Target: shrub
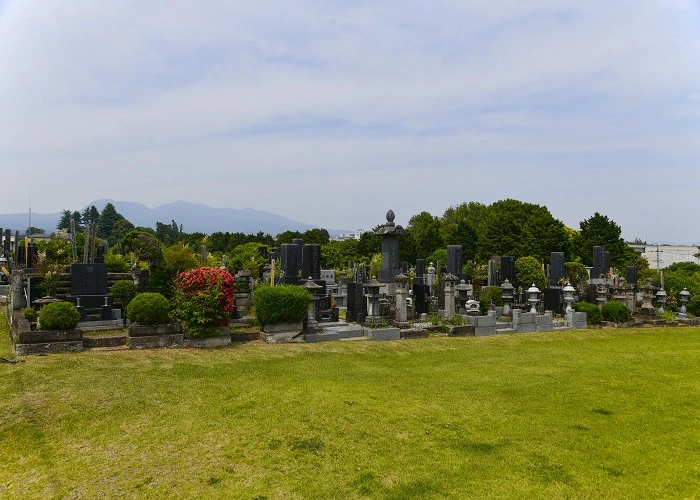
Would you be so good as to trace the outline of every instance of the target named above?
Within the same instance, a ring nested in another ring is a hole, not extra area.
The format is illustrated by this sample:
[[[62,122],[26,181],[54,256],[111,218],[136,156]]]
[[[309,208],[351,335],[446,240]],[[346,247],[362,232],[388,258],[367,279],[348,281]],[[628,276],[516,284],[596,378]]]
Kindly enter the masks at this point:
[[[145,293],[137,294],[129,303],[127,307],[127,318],[131,321],[143,325],[150,325],[167,323],[170,321],[169,316],[170,305],[168,301],[162,294],[149,292]]]
[[[175,281],[175,295],[177,303],[176,316],[185,322],[188,333],[193,336],[202,336],[217,327],[228,324],[230,314],[234,306],[234,279],[228,271],[212,267],[198,267],[179,274]]]
[[[34,308],[30,307],[25,307],[21,309],[21,312],[27,321],[31,323],[36,322],[38,317],[38,313]]]
[[[291,323],[300,322],[307,318],[309,306],[311,298],[309,292],[304,288],[293,285],[279,285],[275,286],[264,286],[256,289],[254,297],[254,304],[257,318],[262,326],[282,322],[289,322]]]
[[[629,321],[631,314],[629,308],[624,304],[620,302],[608,302],[599,309],[603,320],[614,322],[625,322]]]
[[[486,314],[488,310],[489,306],[492,301],[495,306],[503,306],[503,292],[500,287],[494,286],[489,287],[483,287],[479,294],[479,298],[480,310],[481,314]]]
[[[587,313],[587,325],[600,324],[602,316],[600,310],[596,305],[585,302],[578,302],[573,304],[572,308],[577,312],[583,312]]]
[[[42,329],[51,330],[70,330],[75,328],[80,320],[80,313],[76,307],[71,303],[62,301],[46,304],[39,313],[39,322]]]
[[[122,308],[126,308],[131,300],[137,295],[137,289],[135,283],[130,280],[121,280],[114,283],[110,290],[111,294],[117,299],[121,307]]]
[[[686,311],[694,316],[700,316],[700,295],[694,295],[689,301],[686,306]]]

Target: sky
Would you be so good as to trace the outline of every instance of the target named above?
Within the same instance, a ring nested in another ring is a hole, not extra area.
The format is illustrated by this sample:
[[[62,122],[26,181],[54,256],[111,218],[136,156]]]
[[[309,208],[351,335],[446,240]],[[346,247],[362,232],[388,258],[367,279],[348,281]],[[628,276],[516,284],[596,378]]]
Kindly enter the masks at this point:
[[[395,211],[397,224],[407,225],[410,217],[424,211],[440,217],[448,207],[471,201],[487,204],[509,198],[545,206],[571,229],[598,211],[621,226],[623,238],[684,245],[700,241],[700,1],[696,0],[558,0],[312,1],[0,0],[0,173],[3,185],[0,213],[26,212],[49,213],[79,209],[99,198],[139,202],[151,207],[182,200],[223,208],[264,210],[328,229],[369,229],[384,222],[387,209]]]

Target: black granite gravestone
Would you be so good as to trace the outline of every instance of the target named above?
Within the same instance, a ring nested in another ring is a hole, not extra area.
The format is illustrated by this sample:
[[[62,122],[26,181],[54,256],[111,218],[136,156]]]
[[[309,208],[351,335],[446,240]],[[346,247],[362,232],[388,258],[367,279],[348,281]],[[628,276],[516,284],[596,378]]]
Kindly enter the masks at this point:
[[[356,315],[356,296],[355,292],[356,288],[356,282],[347,282],[346,317],[346,322],[354,322]]]
[[[593,246],[593,265],[591,271],[591,279],[598,279],[603,272],[603,252],[604,248],[601,246]]]
[[[627,284],[636,286],[638,282],[637,272],[637,268],[634,266],[627,266],[626,271],[626,278]]]
[[[425,259],[416,259],[416,275],[414,279],[414,284],[424,284],[425,266]]]
[[[302,276],[305,280],[311,277],[315,280],[319,280],[321,277],[321,247],[317,244],[307,244],[302,247]]]
[[[544,293],[544,306],[545,310],[553,311],[553,313],[558,314],[563,314],[563,293],[562,288],[558,287],[556,288],[545,288]]]
[[[611,259],[610,252],[605,249],[605,247],[603,247],[602,260],[602,272],[606,274],[610,271],[611,264],[610,259]]]
[[[296,244],[292,243],[290,244],[282,244],[280,248],[280,264],[282,275],[279,281],[280,284],[299,284],[299,259],[300,247]]]
[[[564,262],[565,256],[564,252],[551,252],[550,267],[549,286],[559,286],[560,284],[559,280],[565,276],[565,271]]]
[[[501,281],[499,285],[503,283],[507,279],[515,287],[515,269],[514,264],[515,260],[514,256],[500,256],[501,270]]]
[[[70,277],[71,295],[104,295],[108,293],[107,268],[106,264],[101,263],[89,264],[75,263],[71,265]]]

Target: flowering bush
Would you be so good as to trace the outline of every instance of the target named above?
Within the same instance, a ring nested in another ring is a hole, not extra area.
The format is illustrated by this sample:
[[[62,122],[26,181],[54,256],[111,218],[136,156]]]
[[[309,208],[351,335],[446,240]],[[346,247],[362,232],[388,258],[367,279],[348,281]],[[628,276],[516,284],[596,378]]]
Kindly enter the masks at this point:
[[[187,271],[181,272],[174,281],[177,307],[175,313],[186,325],[188,334],[195,336],[203,336],[214,328],[227,325],[230,313],[234,306],[234,280],[230,273],[225,270],[211,267],[199,267]]]

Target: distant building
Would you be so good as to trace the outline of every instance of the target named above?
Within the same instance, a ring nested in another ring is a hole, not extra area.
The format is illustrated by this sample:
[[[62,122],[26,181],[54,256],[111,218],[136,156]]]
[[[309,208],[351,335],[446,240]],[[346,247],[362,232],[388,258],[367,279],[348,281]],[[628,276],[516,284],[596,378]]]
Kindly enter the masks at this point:
[[[361,236],[367,231],[360,229],[355,230],[357,231],[344,233],[332,239],[339,241],[352,240],[360,240]]]
[[[700,250],[697,246],[675,246],[663,244],[653,245],[631,244],[631,246],[641,254],[649,263],[651,269],[663,269],[677,262],[692,262],[700,265],[700,260],[695,256]]]

